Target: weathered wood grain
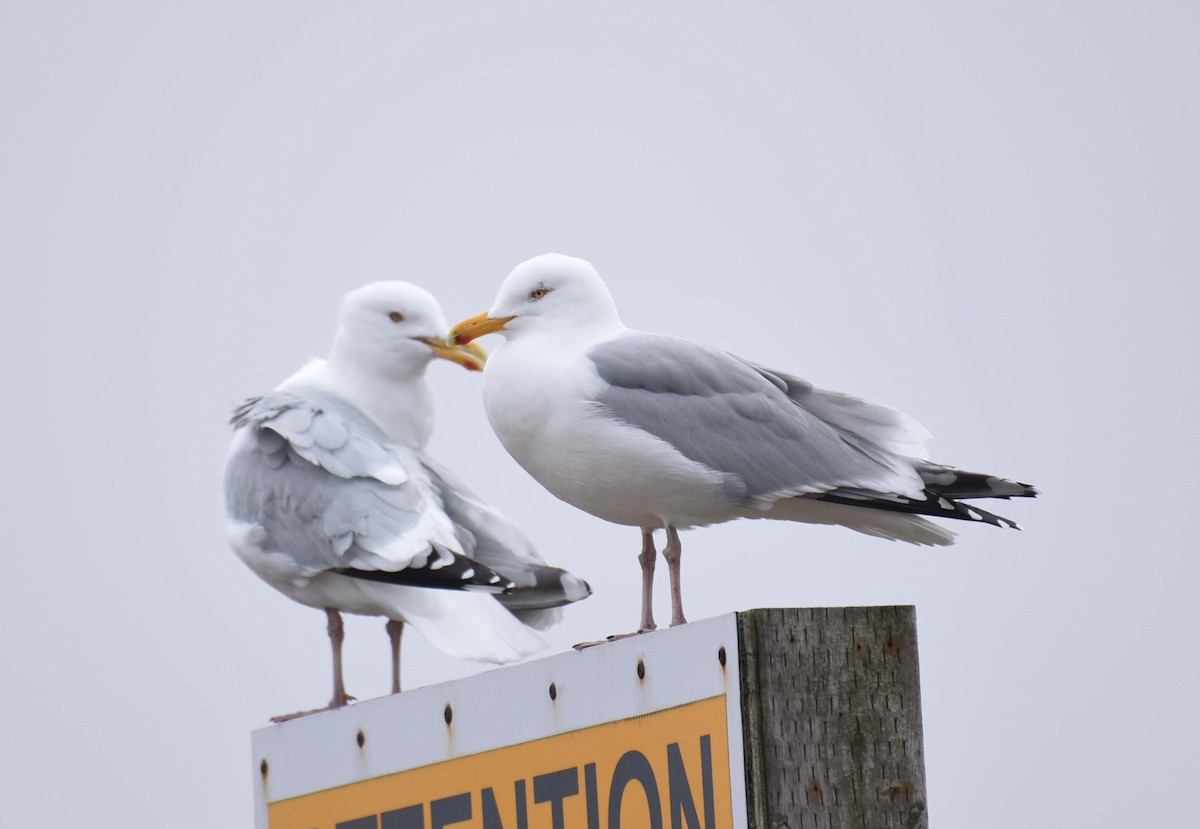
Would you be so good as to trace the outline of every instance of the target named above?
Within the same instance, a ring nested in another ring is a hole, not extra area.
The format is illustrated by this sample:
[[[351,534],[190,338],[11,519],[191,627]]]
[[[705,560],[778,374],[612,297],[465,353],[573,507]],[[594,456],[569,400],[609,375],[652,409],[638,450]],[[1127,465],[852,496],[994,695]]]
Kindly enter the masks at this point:
[[[750,825],[756,829],[927,829],[926,802],[915,609],[904,606],[886,607],[756,609],[738,614]]]

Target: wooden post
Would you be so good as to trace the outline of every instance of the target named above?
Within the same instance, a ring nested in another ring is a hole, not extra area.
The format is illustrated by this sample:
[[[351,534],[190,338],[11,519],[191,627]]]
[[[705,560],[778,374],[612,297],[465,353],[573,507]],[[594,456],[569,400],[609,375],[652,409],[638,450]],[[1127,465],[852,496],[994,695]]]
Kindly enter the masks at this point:
[[[925,829],[927,822],[915,610],[912,606],[882,607],[757,609],[738,614],[749,822],[751,829]]]

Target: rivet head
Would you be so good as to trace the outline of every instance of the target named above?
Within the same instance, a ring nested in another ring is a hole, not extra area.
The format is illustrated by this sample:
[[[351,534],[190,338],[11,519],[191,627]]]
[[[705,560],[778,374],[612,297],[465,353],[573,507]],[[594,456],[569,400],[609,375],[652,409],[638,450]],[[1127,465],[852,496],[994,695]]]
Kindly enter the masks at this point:
[[[447,703],[444,710],[444,719],[446,724],[449,725],[452,723],[453,716],[453,712],[452,707],[449,703]]]
[[[723,645],[719,647],[718,654],[718,660],[721,666],[725,668],[727,661],[726,650]]]
[[[552,700],[557,700],[557,690],[555,682],[551,682],[548,689],[549,698]]]
[[[643,659],[639,658],[637,665],[637,675],[639,679],[644,679],[645,675],[645,667]]]
[[[365,743],[365,736],[364,732],[360,729],[357,733],[356,737],[356,741],[359,748],[363,747]]]

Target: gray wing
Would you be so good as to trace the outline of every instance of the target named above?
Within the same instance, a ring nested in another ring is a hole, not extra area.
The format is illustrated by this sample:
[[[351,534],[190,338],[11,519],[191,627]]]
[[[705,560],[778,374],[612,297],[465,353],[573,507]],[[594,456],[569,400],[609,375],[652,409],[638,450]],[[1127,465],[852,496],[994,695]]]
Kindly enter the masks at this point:
[[[386,484],[402,484],[409,478],[404,464],[413,460],[398,454],[377,425],[353,406],[330,395],[306,389],[302,397],[295,393],[278,391],[259,397],[251,398],[236,408],[230,423],[236,428],[252,425],[260,431],[260,445],[273,461],[281,463],[286,457],[294,461],[302,459],[340,478],[372,478]],[[286,449],[285,455],[277,453],[280,448]]]
[[[302,576],[337,568],[396,572],[402,569],[447,566],[453,558],[453,537],[447,520],[442,516],[443,531],[438,532],[438,505],[427,482],[422,486],[419,460],[405,447],[389,444],[381,430],[353,407],[326,396],[277,392],[247,401],[235,411],[233,422],[240,434],[227,464],[225,482],[227,512],[232,519],[262,525],[269,540],[269,549],[290,556]]]
[[[851,435],[858,441],[872,444],[888,452],[910,458],[928,459],[925,442],[933,436],[927,429],[910,416],[893,408],[863,400],[847,394],[816,388],[812,383],[790,374],[756,364],[750,364],[765,378],[776,385],[796,404],[832,426]]]
[[[543,628],[558,620],[559,613],[550,610],[585,598],[592,592],[587,582],[562,569],[548,565],[529,540],[518,528],[484,500],[456,475],[423,453],[421,461],[439,495],[444,510],[454,524],[464,554],[496,571],[514,584],[514,590],[498,599],[528,624]]]
[[[954,467],[929,461],[925,443],[932,435],[926,428],[906,414],[890,407],[866,401],[846,394],[815,388],[811,383],[795,376],[759,365],[753,365],[763,376],[775,383],[798,405],[859,441],[908,458],[928,490],[934,494],[953,499],[1035,497],[1038,491],[1033,486],[994,475],[967,471]]]
[[[608,387],[597,399],[611,414],[667,442],[687,458],[727,475],[726,490],[742,501],[758,505],[789,495],[818,494],[841,488],[919,496],[923,487],[910,462],[877,443],[862,439],[790,398],[786,380],[727,353],[664,335],[635,332],[594,347],[588,354]]]

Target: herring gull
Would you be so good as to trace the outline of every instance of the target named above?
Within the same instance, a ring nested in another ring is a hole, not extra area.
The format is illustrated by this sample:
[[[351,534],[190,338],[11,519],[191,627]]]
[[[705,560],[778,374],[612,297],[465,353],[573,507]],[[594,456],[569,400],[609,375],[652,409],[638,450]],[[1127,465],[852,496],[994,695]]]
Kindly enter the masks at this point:
[[[227,462],[225,482],[229,542],[240,558],[269,584],[300,603],[325,610],[333,653],[333,708],[347,704],[341,664],[342,612],[386,617],[391,644],[393,692],[399,692],[399,647],[404,624],[410,624],[438,649],[460,658],[498,663],[519,659],[545,647],[533,628],[543,629],[558,620],[561,606],[588,596],[590,589],[584,580],[546,564],[523,534],[454,475],[424,452],[435,420],[425,369],[434,358],[444,358],[473,370],[483,369],[484,353],[476,346],[447,346],[447,323],[434,297],[418,287],[400,282],[379,282],[348,293],[341,303],[336,336],[328,359],[313,359],[268,394],[246,400],[231,419],[236,431]]]
[[[921,545],[951,545],[955,534],[921,516],[933,516],[1017,528],[1015,522],[963,502],[968,499],[1036,496],[1037,490],[1027,484],[930,462],[923,444],[931,435],[913,419],[894,409],[814,386],[803,379],[692,341],[625,328],[605,283],[588,261],[549,253],[520,264],[505,280],[490,310],[454,325],[448,343],[463,344],[497,331],[507,339],[490,358],[484,376],[484,404],[492,428],[510,455],[554,496],[607,521],[641,528],[642,609],[639,629],[653,630],[652,587],[656,553],[652,532],[663,528],[671,587],[672,625],[684,623],[679,573],[681,550],[678,530],[744,518],[763,518],[843,526],[869,535]]]

